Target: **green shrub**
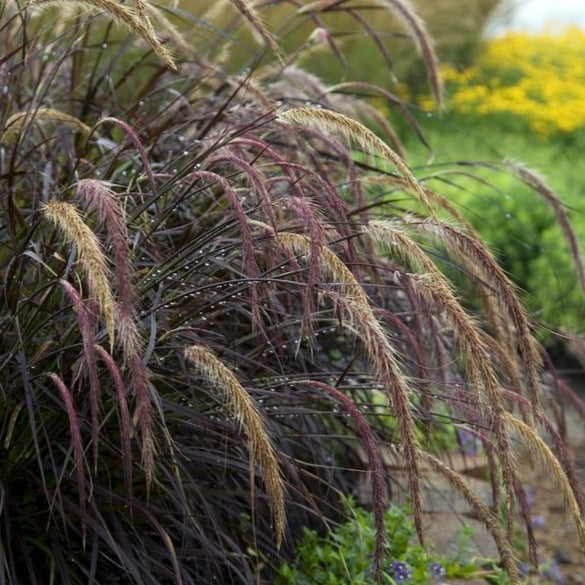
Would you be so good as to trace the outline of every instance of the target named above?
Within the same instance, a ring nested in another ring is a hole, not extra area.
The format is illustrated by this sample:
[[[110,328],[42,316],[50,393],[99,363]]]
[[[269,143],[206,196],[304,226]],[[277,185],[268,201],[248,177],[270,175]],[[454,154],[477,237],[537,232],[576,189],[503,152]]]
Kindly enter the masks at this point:
[[[320,537],[315,531],[306,529],[303,537],[297,545],[294,561],[281,565],[275,585],[308,585],[312,584],[337,585],[348,583],[355,585],[374,585],[371,551],[374,547],[375,535],[373,515],[355,506],[348,499],[346,506],[350,520],[335,528],[324,537]],[[385,512],[385,523],[387,539],[384,555],[382,583],[422,585],[438,584],[445,578],[467,578],[478,575],[494,579],[503,573],[495,568],[485,570],[486,559],[476,562],[462,560],[457,550],[451,558],[436,555],[416,543],[416,532],[412,523],[410,509],[391,505]],[[468,539],[472,535],[467,527],[462,530],[460,543],[461,553],[466,548]]]

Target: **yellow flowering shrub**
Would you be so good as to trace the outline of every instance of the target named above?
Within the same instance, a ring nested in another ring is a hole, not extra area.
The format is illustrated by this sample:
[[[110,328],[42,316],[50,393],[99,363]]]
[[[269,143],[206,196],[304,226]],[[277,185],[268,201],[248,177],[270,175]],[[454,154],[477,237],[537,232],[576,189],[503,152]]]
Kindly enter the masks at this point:
[[[496,114],[508,114],[525,121],[530,127],[544,138],[559,133],[571,133],[585,126],[585,31],[574,26],[559,30],[552,30],[538,34],[510,32],[489,42],[474,66],[461,71],[447,65],[443,71],[445,80],[451,88],[449,103],[450,109],[457,112],[483,115]]]

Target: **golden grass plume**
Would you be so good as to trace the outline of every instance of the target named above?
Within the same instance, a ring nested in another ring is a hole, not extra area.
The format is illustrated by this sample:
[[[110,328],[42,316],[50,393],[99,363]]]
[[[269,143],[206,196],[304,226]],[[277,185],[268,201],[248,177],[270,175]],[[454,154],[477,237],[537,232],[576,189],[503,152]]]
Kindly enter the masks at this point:
[[[451,285],[440,271],[415,241],[408,237],[396,222],[377,220],[371,221],[365,232],[419,270],[421,269],[427,274],[410,276],[410,280],[417,294],[430,306],[438,309],[443,312],[454,328],[455,334],[465,360],[465,367],[480,409],[488,411],[498,447],[498,454],[502,465],[504,484],[506,488],[508,510],[510,519],[515,494],[514,483],[515,474],[512,449],[505,428],[503,418],[503,397],[493,365],[493,355],[484,339],[484,334],[475,321],[463,308],[453,293]]]
[[[272,52],[280,58],[280,49],[277,41],[260,16],[255,8],[253,3],[246,0],[216,0],[206,12],[202,15],[202,20],[207,21],[215,21],[225,14],[228,4],[232,4],[243,18],[253,36],[260,42],[265,44]],[[229,46],[225,44],[224,49]]]
[[[161,42],[156,35],[154,28],[149,18],[145,14],[144,3],[140,2],[141,10],[136,9],[137,2],[134,2],[134,7],[127,6],[114,0],[31,0],[30,6],[39,8],[54,5],[63,5],[76,4],[87,10],[93,10],[102,11],[108,14],[118,23],[124,25],[134,32],[147,43],[147,44],[168,68],[172,70],[177,70],[177,66],[171,53]]]
[[[433,468],[447,479],[465,498],[480,518],[495,541],[504,568],[509,576],[512,585],[520,585],[521,581],[520,577],[514,556],[514,552],[509,540],[502,529],[499,520],[486,505],[477,493],[462,476],[440,460],[431,454],[424,452],[420,456],[430,464]]]
[[[276,55],[280,55],[280,50],[277,42],[272,34],[268,29],[254,8],[253,5],[246,0],[230,0],[230,1],[250,24],[263,40],[268,48]]]
[[[445,222],[430,220],[409,219],[408,224],[429,237],[441,243],[451,255],[458,259],[469,272],[477,277],[475,281],[488,297],[493,297],[499,310],[505,312],[508,321],[513,328],[513,335],[506,335],[502,342],[513,343],[519,354],[521,367],[527,379],[527,386],[533,407],[538,408],[541,402],[539,372],[542,361],[539,346],[532,334],[528,317],[516,294],[514,285],[508,278],[487,247],[480,239],[471,237]]]
[[[257,461],[262,468],[265,482],[275,524],[275,533],[276,543],[279,548],[284,538],[286,526],[286,520],[284,486],[275,450],[272,444],[261,415],[254,401],[229,368],[204,346],[197,345],[188,347],[184,351],[185,358],[212,384],[222,392],[230,410],[245,430],[248,436],[248,445],[251,461]]]
[[[32,120],[33,123],[51,122],[58,122],[79,132],[86,136],[91,135],[91,129],[77,118],[73,116],[52,108],[40,107],[33,111],[23,111],[15,113],[6,120],[5,128],[0,138],[0,143],[8,145],[14,144],[17,141],[19,133],[25,125],[28,120]]]
[[[325,133],[336,136],[355,144],[368,154],[380,156],[394,165],[404,178],[410,191],[417,196],[420,201],[434,217],[434,211],[423,188],[414,176],[403,159],[379,137],[361,123],[349,117],[334,111],[322,108],[310,107],[302,107],[278,112],[278,119],[283,122],[302,127],[317,129]]]
[[[106,325],[111,347],[113,347],[115,340],[115,318],[116,312],[114,298],[110,283],[110,276],[105,256],[97,238],[90,228],[85,224],[79,212],[75,206],[69,203],[61,201],[49,201],[44,207],[43,211],[48,220],[58,228],[68,241],[76,246],[78,256],[83,264],[87,277],[88,284],[91,296],[97,300]]]
[[[112,189],[110,184],[104,181],[92,179],[81,179],[77,185],[77,194],[88,210],[97,212],[99,228],[105,228],[112,251],[114,268],[114,281],[118,291],[117,321],[116,326],[124,352],[124,357],[126,361],[141,352],[142,344],[140,333],[138,328],[136,310],[136,295],[133,285],[133,273],[129,243],[130,239],[126,223],[125,211],[117,195]]]
[[[520,434],[529,450],[532,454],[537,456],[549,469],[554,477],[557,481],[576,526],[577,532],[582,549],[585,553],[585,523],[581,514],[580,508],[571,486],[570,482],[558,459],[553,453],[549,447],[531,426],[509,413],[504,413],[505,422],[513,429]]]
[[[155,28],[152,24],[153,20],[156,24],[178,48],[185,52],[189,50],[189,46],[186,40],[176,27],[164,14],[163,10],[150,2],[143,0],[132,0],[131,4],[135,7],[140,17],[146,20],[148,26],[152,28],[151,33],[156,36]]]
[[[487,383],[492,389],[497,386],[494,374],[489,366],[490,360],[489,351],[483,340],[479,327],[471,315],[466,312],[458,301],[449,282],[417,243],[406,234],[400,223],[382,220],[371,220],[365,231],[377,242],[424,274],[412,279],[418,293],[445,314],[453,326],[464,355],[468,358],[467,365],[468,374],[481,404],[484,398],[477,392]],[[490,396],[489,402],[496,400],[498,396]]]

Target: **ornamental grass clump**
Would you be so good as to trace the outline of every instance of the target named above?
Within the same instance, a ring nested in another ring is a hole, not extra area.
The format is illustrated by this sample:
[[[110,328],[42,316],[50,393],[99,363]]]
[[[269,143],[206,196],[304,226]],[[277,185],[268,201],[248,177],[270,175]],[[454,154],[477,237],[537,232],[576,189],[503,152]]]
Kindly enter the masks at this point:
[[[3,519],[0,530],[3,554],[2,577],[8,583],[38,583],[47,578],[64,583],[185,584],[270,582],[306,527],[324,531],[343,518],[342,500],[356,488],[356,475],[369,472],[374,524],[371,575],[383,580],[387,546],[385,512],[396,488],[384,454],[395,453],[406,478],[415,532],[424,543],[424,474],[433,467],[462,493],[492,534],[512,583],[519,583],[511,540],[517,514],[530,518],[515,463],[518,434],[555,475],[581,536],[581,494],[570,454],[551,413],[558,412],[555,386],[546,389],[541,349],[532,337],[532,323],[505,274],[468,224],[452,225],[442,218],[463,219],[455,204],[423,182],[403,158],[398,131],[386,119],[378,135],[364,122],[383,118],[366,96],[338,92],[305,70],[278,43],[289,29],[270,30],[266,3],[232,2],[240,25],[219,29],[217,10],[196,18],[185,11],[137,0],[126,4],[110,1],[75,2],[75,18],[38,9],[46,2],[8,2],[0,8],[0,105],[0,265],[3,277],[0,340]],[[466,428],[488,456],[497,510],[489,509],[469,483],[431,449],[433,433],[449,420],[442,433],[457,445],[456,428]],[[433,45],[408,1],[377,3],[402,15],[411,40],[420,48],[440,102]],[[343,2],[319,2],[297,9],[295,19],[321,27],[329,10],[350,12],[356,27],[372,28],[368,13]],[[458,283],[467,277],[486,309],[485,316],[460,302]],[[254,29],[262,42],[249,44],[232,31]],[[445,252],[459,271],[459,281],[444,271]],[[531,426],[536,420],[552,440],[553,451]],[[409,117],[408,107],[392,94],[392,105]],[[121,35],[111,23],[123,20],[130,34]],[[531,525],[524,525],[528,542],[533,545]],[[344,91],[364,88],[344,81]]]

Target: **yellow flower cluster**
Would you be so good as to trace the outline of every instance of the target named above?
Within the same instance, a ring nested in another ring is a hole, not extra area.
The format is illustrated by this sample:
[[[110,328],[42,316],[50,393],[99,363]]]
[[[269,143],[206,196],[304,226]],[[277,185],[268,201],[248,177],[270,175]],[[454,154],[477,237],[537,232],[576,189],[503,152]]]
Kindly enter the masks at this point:
[[[525,119],[533,129],[544,137],[557,132],[569,133],[585,126],[585,31],[574,26],[558,31],[553,30],[539,34],[530,34],[511,32],[489,42],[474,67],[459,71],[451,67],[443,68],[444,80],[451,86],[450,109],[464,113],[488,114],[505,113]]]

